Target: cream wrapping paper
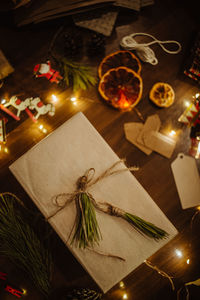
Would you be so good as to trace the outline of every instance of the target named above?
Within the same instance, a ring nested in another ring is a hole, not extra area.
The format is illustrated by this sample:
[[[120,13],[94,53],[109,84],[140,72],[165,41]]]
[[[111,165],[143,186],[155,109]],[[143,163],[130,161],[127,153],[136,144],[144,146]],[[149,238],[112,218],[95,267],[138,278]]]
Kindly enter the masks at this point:
[[[73,254],[104,292],[106,292],[142,263],[146,259],[152,255],[177,234],[177,230],[175,228],[155,203],[130,171],[126,171],[103,179],[91,187],[89,191],[94,197],[96,201],[101,201],[110,202],[114,205],[149,221],[165,230],[169,233],[169,237],[158,242],[143,235],[137,231],[124,220],[113,216],[108,215],[102,212],[96,211],[98,221],[102,235],[102,240],[96,249],[122,257],[126,260],[124,261],[114,258],[103,256],[90,250],[82,250],[70,245],[68,238],[74,223],[76,212],[75,203],[71,203],[48,221]],[[10,167],[11,171],[15,176],[46,218],[52,214],[57,208],[52,201],[52,197],[61,193],[71,193],[75,191],[77,179],[85,173],[85,171],[92,167],[96,170],[95,176],[99,175],[120,159],[117,156],[101,136],[82,113],[78,113],[48,136],[14,162]],[[124,168],[124,164],[122,163],[117,167]]]

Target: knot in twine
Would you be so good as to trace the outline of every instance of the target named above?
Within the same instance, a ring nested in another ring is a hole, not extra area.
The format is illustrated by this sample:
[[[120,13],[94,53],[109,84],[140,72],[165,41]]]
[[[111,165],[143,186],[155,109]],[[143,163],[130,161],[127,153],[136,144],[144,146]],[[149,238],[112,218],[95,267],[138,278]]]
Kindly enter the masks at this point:
[[[101,180],[112,175],[121,173],[127,171],[135,171],[139,170],[139,167],[134,166],[115,170],[115,167],[121,163],[125,162],[125,159],[121,159],[115,163],[95,179],[94,180],[95,170],[96,169],[92,168],[88,169],[83,176],[80,176],[76,182],[77,188],[74,192],[70,193],[63,193],[59,194],[54,197],[53,198],[53,202],[58,208],[53,214],[46,218],[46,220],[48,220],[55,216],[57,213],[65,208],[67,204],[77,199],[80,194],[82,193],[86,193],[91,199],[95,207],[101,211],[110,214],[108,215],[112,215],[120,217],[122,216],[124,212],[122,209],[115,207],[109,203],[105,202],[97,202],[93,197],[88,191],[89,188],[94,185]],[[64,203],[59,203],[59,199],[64,197]]]

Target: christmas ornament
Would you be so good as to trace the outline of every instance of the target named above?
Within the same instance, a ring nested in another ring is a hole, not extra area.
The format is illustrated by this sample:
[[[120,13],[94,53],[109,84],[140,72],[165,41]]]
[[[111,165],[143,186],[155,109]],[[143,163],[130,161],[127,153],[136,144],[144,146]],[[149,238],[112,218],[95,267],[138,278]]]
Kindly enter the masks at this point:
[[[32,218],[32,214],[26,209],[21,201],[13,194],[7,192],[0,194],[0,255],[5,256],[17,266],[26,272],[37,288],[47,297],[48,297],[50,290],[50,282],[52,262],[51,256],[48,248],[44,246],[44,238],[42,243],[27,220]],[[7,291],[11,291],[9,286]]]
[[[100,78],[108,71],[108,70],[119,67],[123,66],[133,70],[134,71],[139,74],[140,74],[141,70],[141,64],[139,60],[134,54],[129,51],[116,51],[118,52],[111,53],[111,54],[106,56],[101,62],[98,68],[99,79]]]
[[[2,104],[0,104],[0,109],[10,116],[17,121],[21,120],[20,119],[20,118],[8,109]]]
[[[35,97],[37,98],[31,98],[29,108],[32,110],[36,110],[37,114],[33,117],[37,120],[41,114],[42,115],[47,114],[51,116],[54,116],[55,112],[55,106],[51,103],[45,104],[41,101],[39,97]]]
[[[54,82],[58,84],[62,79],[62,77],[59,72],[51,67],[51,62],[49,60],[45,63],[37,64],[34,68],[34,74],[36,78],[41,77],[46,77],[50,82]]]
[[[92,248],[96,245],[98,245],[101,238],[101,234],[100,229],[98,225],[96,217],[95,208],[99,210],[112,216],[120,217],[125,220],[142,233],[153,239],[158,240],[165,238],[168,235],[165,231],[151,223],[146,221],[135,215],[133,215],[121,209],[114,206],[110,203],[106,202],[97,202],[93,197],[87,190],[90,187],[103,179],[110,176],[114,174],[118,174],[130,170],[138,170],[138,168],[134,167],[122,169],[114,169],[122,161],[120,160],[115,163],[108,169],[95,179],[93,177],[95,172],[95,168],[91,168],[82,176],[77,180],[77,189],[74,193],[70,194],[62,194],[58,195],[53,199],[53,203],[58,206],[58,210],[47,218],[47,221],[53,217],[69,203],[69,201],[75,201],[77,210],[77,217],[73,228],[75,228],[71,243],[74,244],[80,248]],[[60,196],[63,200],[63,197],[66,198],[64,203],[59,203]],[[119,259],[124,260],[121,257],[113,256]],[[107,256],[111,256],[113,255],[107,254],[102,254]]]
[[[190,127],[193,126],[197,126],[195,125],[200,124],[200,95],[198,94],[197,93],[192,103],[190,104],[179,118],[178,121],[187,125]]]
[[[34,99],[32,98],[27,98],[23,101],[22,101],[16,96],[12,96],[9,101],[4,104],[4,108],[5,107],[11,106],[17,109],[17,113],[16,116],[20,118],[20,116],[21,112],[25,110],[29,117],[34,121],[35,121],[33,116],[29,109],[28,108],[31,102],[31,99]]]
[[[150,100],[155,104],[160,107],[168,107],[172,105],[174,103],[175,95],[173,88],[168,84],[163,82],[156,82],[158,83],[154,84],[150,91],[149,96]]]
[[[103,99],[104,99],[110,104],[117,109],[125,111],[130,110],[137,105],[141,98],[143,88],[143,84],[141,76],[131,69],[126,67],[121,66],[117,68],[109,69],[100,79],[98,89]]]

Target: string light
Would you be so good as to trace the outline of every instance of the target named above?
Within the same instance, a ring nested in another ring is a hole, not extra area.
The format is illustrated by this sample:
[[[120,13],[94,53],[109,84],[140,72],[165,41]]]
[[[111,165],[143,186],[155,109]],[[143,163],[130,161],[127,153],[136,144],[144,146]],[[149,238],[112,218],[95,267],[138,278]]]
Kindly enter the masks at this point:
[[[123,281],[120,281],[119,285],[121,289],[122,287],[122,290],[125,286]]]
[[[175,252],[177,256],[181,258],[183,256],[182,251],[181,251],[177,249],[176,248]]]
[[[7,101],[4,99],[2,99],[1,102],[1,104],[5,104]]]
[[[40,131],[42,131],[45,135],[47,133],[47,129],[45,128],[44,127],[41,123],[38,127]]]
[[[22,289],[23,295],[27,295],[27,290],[26,289]]]
[[[73,96],[73,97],[70,98],[70,101],[75,102],[76,102],[77,98]]]
[[[58,100],[58,97],[56,95],[52,94],[51,98],[52,96],[52,100],[55,104]]]
[[[200,95],[199,93],[196,93],[195,98],[198,98]]]
[[[188,107],[190,106],[190,102],[186,100],[185,102],[185,106]]]
[[[128,299],[128,295],[125,293],[124,293],[122,298],[124,299]]]
[[[175,130],[171,130],[169,133],[170,136],[175,136],[176,135],[176,131]]]
[[[190,263],[190,259],[187,259],[186,262],[188,265]]]
[[[8,153],[8,148],[6,146],[4,149],[5,154],[6,153]]]

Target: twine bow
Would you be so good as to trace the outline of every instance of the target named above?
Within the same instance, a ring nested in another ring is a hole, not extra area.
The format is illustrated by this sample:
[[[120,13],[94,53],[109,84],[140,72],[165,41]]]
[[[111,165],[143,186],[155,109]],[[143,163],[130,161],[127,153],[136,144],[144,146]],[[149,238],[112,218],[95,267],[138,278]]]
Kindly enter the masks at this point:
[[[72,232],[74,232],[74,234],[70,244],[75,243],[80,248],[85,248],[92,247],[96,244],[98,245],[102,238],[101,234],[96,217],[95,208],[99,210],[112,216],[120,217],[129,222],[131,225],[142,233],[150,237],[158,240],[163,238],[168,235],[165,231],[157,227],[153,224],[142,219],[141,218],[126,212],[119,208],[114,206],[110,203],[106,202],[97,202],[93,197],[88,191],[90,187],[94,185],[98,182],[112,175],[121,173],[127,171],[134,171],[138,170],[138,167],[132,167],[117,169],[114,168],[118,165],[125,160],[120,160],[115,163],[109,168],[105,170],[102,174],[95,179],[94,177],[95,169],[91,168],[86,171],[84,175],[78,178],[77,183],[77,188],[74,192],[70,194],[66,193],[59,194],[54,197],[53,202],[58,208],[54,213],[47,218],[48,220],[57,215],[59,211],[63,210],[70,202],[75,201],[77,210],[77,213],[74,225],[69,236],[70,239]],[[59,198],[64,198],[64,203],[59,203]]]

